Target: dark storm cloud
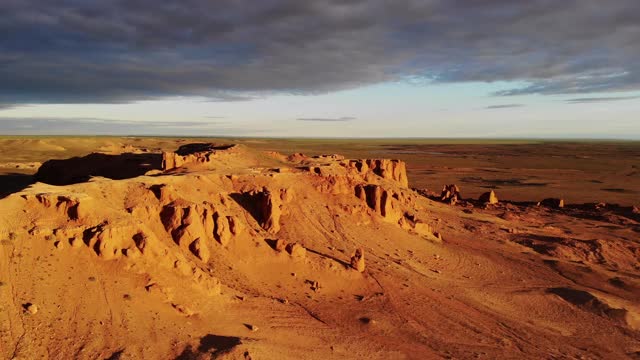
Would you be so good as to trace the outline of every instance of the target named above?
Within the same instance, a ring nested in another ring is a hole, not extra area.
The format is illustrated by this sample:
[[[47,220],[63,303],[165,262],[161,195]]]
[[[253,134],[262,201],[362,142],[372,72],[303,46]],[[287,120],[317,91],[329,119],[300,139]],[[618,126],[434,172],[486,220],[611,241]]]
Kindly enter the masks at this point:
[[[598,103],[605,102],[620,101],[640,99],[640,96],[621,96],[617,97],[589,97],[569,99],[565,101],[568,103],[574,104],[591,103]]]
[[[339,118],[299,118],[295,120],[299,121],[320,122],[345,122],[354,120],[357,118],[351,117],[341,117]]]
[[[500,92],[496,95],[579,93],[640,90],[640,7],[635,0],[536,0],[526,1],[498,0],[332,0],[320,1],[274,0],[256,1],[246,0],[165,2],[146,0],[86,1],[64,0],[3,0],[0,5],[0,97],[1,103],[72,103],[85,102],[114,103],[174,96],[199,96],[221,101],[252,99],[247,94],[280,92],[301,94],[320,93],[393,80],[427,82],[520,81],[525,86]]]
[[[521,104],[501,104],[499,105],[491,105],[486,107],[485,109],[500,109],[513,108],[522,107],[525,105]]]

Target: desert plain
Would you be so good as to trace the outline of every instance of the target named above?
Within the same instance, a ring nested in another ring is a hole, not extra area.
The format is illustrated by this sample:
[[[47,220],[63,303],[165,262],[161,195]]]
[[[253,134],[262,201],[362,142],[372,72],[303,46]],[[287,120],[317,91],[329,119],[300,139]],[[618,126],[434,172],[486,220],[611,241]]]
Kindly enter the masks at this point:
[[[370,359],[638,359],[640,353],[640,143],[616,141],[296,139],[103,137],[2,137],[0,143],[0,359]]]

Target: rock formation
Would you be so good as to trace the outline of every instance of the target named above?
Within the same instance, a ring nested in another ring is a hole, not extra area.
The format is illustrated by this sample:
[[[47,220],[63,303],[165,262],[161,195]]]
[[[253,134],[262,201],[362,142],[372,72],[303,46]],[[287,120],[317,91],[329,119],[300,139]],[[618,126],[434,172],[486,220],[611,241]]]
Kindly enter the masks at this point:
[[[350,264],[352,268],[362,273],[365,269],[365,265],[364,250],[361,248],[357,248],[351,258]]]
[[[228,153],[229,150],[234,148],[234,145],[219,145],[207,143],[197,143],[193,144],[188,144],[180,146],[176,152],[162,152],[162,170],[165,171],[181,167],[187,165],[206,165],[212,161],[220,153]]]
[[[369,239],[385,238],[390,245],[400,237],[404,244],[440,241],[425,210],[428,201],[409,188],[404,161],[383,159],[350,160],[338,155],[307,157],[300,154],[289,157],[273,153],[265,154],[242,147],[197,144],[181,146],[177,151],[162,153],[162,170],[142,173],[143,164],[135,163],[134,178],[115,181],[105,177],[74,179],[80,182],[61,187],[39,184],[2,200],[4,215],[0,220],[0,238],[3,246],[14,237],[20,238],[23,245],[21,252],[34,251],[51,266],[60,266],[55,273],[70,274],[68,281],[94,296],[88,299],[111,311],[115,301],[113,293],[93,292],[109,286],[126,305],[149,303],[154,315],[176,321],[165,313],[183,317],[209,316],[218,302],[225,302],[228,297],[217,296],[223,291],[236,291],[243,287],[255,293],[254,285],[273,283],[274,273],[263,269],[291,269],[307,278],[323,277],[323,294],[335,291],[331,277],[353,281],[353,273],[339,264],[349,263],[358,273],[365,270],[364,249],[358,248],[350,259],[335,248],[357,248],[365,235]],[[114,330],[109,317],[103,317],[95,321]],[[14,263],[0,258],[0,271]],[[320,291],[318,280],[314,279],[312,291]],[[115,281],[101,279],[99,274],[109,274]],[[278,279],[279,283],[296,286],[287,279]],[[265,241],[276,250],[265,252]],[[95,358],[110,358],[110,354],[97,354]],[[72,316],[73,309],[67,309],[63,316]],[[84,281],[96,282],[93,287],[85,286]],[[112,310],[115,318],[125,313]],[[18,235],[5,231],[10,226]],[[64,358],[73,358],[73,354],[65,353]],[[119,286],[134,286],[124,291]],[[144,153],[151,158],[160,154]],[[143,323],[144,332],[152,331]],[[85,312],[78,316],[96,316]]]
[[[261,214],[261,224],[264,229],[274,234],[280,230],[280,217],[282,213],[282,200],[279,194],[273,194],[270,190],[265,188],[263,191],[256,193],[255,198]]]
[[[487,204],[497,204],[499,201],[497,196],[493,190],[489,192],[483,193],[479,198],[479,202]]]
[[[286,250],[292,257],[299,258],[304,258],[306,255],[306,249],[301,245],[297,243],[291,243],[286,245]]]
[[[459,199],[461,199],[460,191],[459,190],[458,186],[454,184],[449,184],[451,185],[444,185],[443,189],[440,195],[440,201],[448,203],[452,205],[455,205]]]
[[[399,160],[379,159],[367,159],[363,160],[351,160],[348,162],[348,166],[355,169],[362,174],[366,174],[370,172],[383,178],[397,182],[401,187],[408,187],[408,181],[406,173],[406,166],[404,162]]]
[[[547,198],[538,203],[542,206],[548,207],[551,208],[556,208],[556,209],[565,207],[564,206],[564,201],[563,199],[555,198]]]
[[[286,241],[283,239],[277,239],[276,241],[275,239],[274,250],[280,252],[284,251],[287,245]]]
[[[200,239],[204,242],[214,239],[225,247],[229,242],[237,233],[236,221],[233,217],[225,215],[220,209],[216,209],[213,204],[204,202],[200,204],[190,203],[183,201],[175,201],[163,207],[159,215],[164,227],[178,245],[183,245],[192,244],[195,240]],[[206,247],[206,244],[201,244],[201,248]]]
[[[376,213],[383,217],[383,218],[392,222],[398,222],[402,216],[402,212],[399,208],[399,204],[397,202],[398,196],[392,192],[385,189],[379,185],[358,185],[355,189],[355,196],[362,200]]]

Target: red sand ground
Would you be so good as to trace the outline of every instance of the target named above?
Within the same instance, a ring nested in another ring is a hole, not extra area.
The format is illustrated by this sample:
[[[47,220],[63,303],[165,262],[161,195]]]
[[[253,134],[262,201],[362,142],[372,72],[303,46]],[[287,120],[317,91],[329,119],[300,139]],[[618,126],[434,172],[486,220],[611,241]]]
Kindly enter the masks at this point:
[[[412,189],[411,171],[407,180],[404,162],[387,160],[350,160],[337,156],[313,157],[265,152],[250,146],[184,148],[179,152],[160,155],[155,149],[113,145],[100,155],[44,164],[36,176],[42,182],[10,191],[0,202],[0,357],[28,359],[202,359],[214,357],[231,359],[434,358],[640,358],[640,214],[630,205],[567,203],[563,208],[524,202],[507,202],[497,188],[498,204],[485,204],[467,196],[463,185],[458,203],[441,202],[440,193]]]

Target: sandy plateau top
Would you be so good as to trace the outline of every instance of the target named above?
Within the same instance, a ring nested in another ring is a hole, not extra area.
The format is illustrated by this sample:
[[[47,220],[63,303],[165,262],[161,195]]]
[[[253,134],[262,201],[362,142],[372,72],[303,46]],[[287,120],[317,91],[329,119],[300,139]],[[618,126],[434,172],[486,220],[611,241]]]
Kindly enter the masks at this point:
[[[477,200],[463,198],[464,189],[449,185],[440,194],[410,188],[404,161],[387,159],[346,159],[339,155],[310,156],[258,151],[241,144],[185,144],[172,153],[113,146],[88,156],[44,162],[36,175],[39,182],[0,201],[0,358],[103,359],[271,359],[584,358],[640,358],[640,216],[637,208],[597,204],[571,205],[554,198],[532,203],[506,201],[489,192]]]

